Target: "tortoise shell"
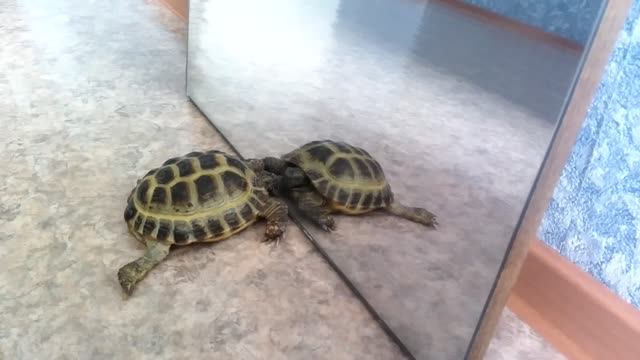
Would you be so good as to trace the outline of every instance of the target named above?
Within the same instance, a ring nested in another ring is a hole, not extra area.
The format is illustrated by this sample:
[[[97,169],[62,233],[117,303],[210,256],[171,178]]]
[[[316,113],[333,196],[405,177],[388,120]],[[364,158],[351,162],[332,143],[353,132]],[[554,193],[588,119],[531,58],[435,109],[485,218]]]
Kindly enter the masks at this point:
[[[359,214],[388,206],[393,200],[393,194],[380,164],[364,149],[342,142],[327,140],[310,142],[287,154],[283,155],[282,159],[302,169],[320,194],[329,200],[331,208],[350,214]]]
[[[257,175],[239,159],[220,151],[213,150],[206,152],[192,152],[182,156],[169,159],[160,166],[150,171],[139,181],[128,197],[124,217],[129,229],[139,240],[148,239],[168,242],[174,244],[183,245],[195,242],[204,242],[222,240],[242,230],[256,221],[258,217],[258,210],[268,199],[268,192],[257,183]]]

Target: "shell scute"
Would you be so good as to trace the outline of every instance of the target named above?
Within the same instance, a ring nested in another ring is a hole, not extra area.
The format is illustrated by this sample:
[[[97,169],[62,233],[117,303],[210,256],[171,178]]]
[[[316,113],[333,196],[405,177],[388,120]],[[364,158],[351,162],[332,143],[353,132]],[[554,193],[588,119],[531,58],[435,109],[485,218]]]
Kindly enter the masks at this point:
[[[355,173],[353,165],[350,163],[349,159],[342,157],[337,157],[328,167],[328,171],[334,178],[339,179],[343,181],[355,181]]]
[[[235,172],[229,171],[224,171],[221,175],[223,186],[226,192],[230,198],[235,198],[245,193],[249,190],[250,185],[245,177]]]
[[[196,171],[192,161],[194,160],[191,158],[186,158],[177,162],[176,165],[178,169],[178,175],[181,177],[186,177],[192,175]]]
[[[215,218],[209,218],[207,221],[207,227],[210,233],[215,234],[223,233],[224,232],[224,228],[221,223],[219,219]]]
[[[148,195],[150,186],[150,182],[148,179],[144,179],[139,185],[138,183],[136,194],[138,200],[141,204],[145,206],[148,204],[149,200],[149,196]]]
[[[151,203],[156,205],[165,206],[166,206],[167,202],[168,195],[166,187],[162,186],[156,186],[153,191],[151,198]]]
[[[176,207],[185,207],[189,203],[191,199],[191,195],[188,182],[186,181],[181,181],[171,186],[170,190],[171,194],[171,204]]]
[[[335,153],[333,150],[325,146],[316,146],[314,147],[310,147],[307,151],[311,159],[322,163],[326,163]]]
[[[168,166],[164,166],[158,170],[155,174],[155,179],[158,184],[167,184],[173,181],[175,177],[175,175],[172,167]]]
[[[216,154],[212,153],[208,153],[198,157],[199,165],[200,163],[200,168],[203,170],[208,170],[216,168],[219,164],[216,158]]]
[[[213,177],[209,175],[205,174],[195,179],[194,183],[195,183],[198,199],[199,204],[202,206],[206,204],[209,201],[219,196],[217,186],[215,181]]]
[[[158,229],[157,233],[156,238],[161,241],[164,241],[168,239],[172,231],[172,226],[171,222],[165,219],[161,219],[159,223]]]

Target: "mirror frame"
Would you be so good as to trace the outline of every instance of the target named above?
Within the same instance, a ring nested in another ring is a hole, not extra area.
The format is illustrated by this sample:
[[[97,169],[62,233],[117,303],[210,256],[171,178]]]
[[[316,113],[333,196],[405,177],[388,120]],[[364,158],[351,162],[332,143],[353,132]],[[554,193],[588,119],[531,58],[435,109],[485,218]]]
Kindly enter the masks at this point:
[[[517,280],[530,248],[537,236],[537,232],[560,177],[570,156],[615,45],[631,7],[633,0],[608,0],[601,10],[598,23],[592,30],[590,41],[585,48],[583,56],[575,75],[572,88],[566,99],[550,144],[514,232],[512,239],[506,252],[497,277],[468,348],[466,359],[479,360],[484,358],[510,294]]]
[[[484,358],[510,294],[517,280],[530,248],[537,236],[537,231],[568,159],[582,127],[619,35],[634,0],[608,0],[601,10],[598,24],[592,30],[590,41],[585,47],[583,56],[572,82],[572,88],[565,101],[551,140],[529,195],[524,205],[490,293],[487,299],[466,352],[465,359],[480,360]],[[387,334],[401,349],[403,353],[413,358],[395,334],[381,319],[375,310],[352,285],[348,278],[322,249],[304,227],[296,219],[292,219],[332,268],[379,323]],[[190,0],[158,0],[186,23],[187,43],[185,67],[185,75],[188,71],[188,35]],[[185,92],[189,100],[209,122],[236,154],[241,155],[231,143],[202,112],[188,94],[187,76],[185,76]]]

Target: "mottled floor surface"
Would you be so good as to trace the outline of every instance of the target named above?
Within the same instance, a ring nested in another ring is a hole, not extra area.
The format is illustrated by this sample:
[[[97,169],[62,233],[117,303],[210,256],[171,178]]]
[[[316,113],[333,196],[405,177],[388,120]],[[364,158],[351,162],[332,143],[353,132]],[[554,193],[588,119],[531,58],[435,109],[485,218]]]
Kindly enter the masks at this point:
[[[179,249],[149,274],[129,300],[123,302],[115,276],[118,267],[140,255],[143,248],[128,234],[122,219],[125,198],[138,177],[167,158],[196,149],[228,147],[184,96],[185,27],[169,13],[151,2],[118,0],[107,2],[1,0],[0,15],[0,151],[5,161],[0,171],[0,359],[372,359],[402,359],[399,351],[294,225],[285,240],[275,252],[259,242],[263,229],[262,223],[223,243]],[[505,317],[487,357],[494,359],[533,358],[549,348],[512,316]]]
[[[490,360],[562,360],[566,358],[559,353],[547,343],[527,325],[522,322],[509,310],[505,309],[498,325],[496,332],[487,352],[485,359]]]
[[[393,216],[336,217],[338,231],[328,234],[307,223],[305,227],[417,358],[447,360],[463,356],[551,136],[552,130],[580,54],[512,33],[434,2],[395,0],[329,0],[315,3],[301,0],[219,2],[210,0],[191,0],[189,33],[189,95],[243,156],[254,157],[283,154],[308,141],[329,138],[362,146],[380,161],[399,202],[426,207],[437,214],[441,225],[436,232]]]

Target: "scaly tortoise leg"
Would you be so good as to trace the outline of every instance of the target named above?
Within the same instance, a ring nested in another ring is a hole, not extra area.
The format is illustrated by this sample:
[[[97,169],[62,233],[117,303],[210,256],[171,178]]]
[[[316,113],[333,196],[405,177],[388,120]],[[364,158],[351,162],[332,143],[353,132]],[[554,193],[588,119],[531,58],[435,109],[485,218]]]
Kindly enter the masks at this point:
[[[256,173],[260,173],[260,172],[264,171],[264,161],[260,159],[253,159],[249,158],[251,159],[245,159],[244,162],[247,166],[249,168]]]
[[[299,189],[295,189],[291,191],[290,195],[299,210],[307,217],[326,232],[336,231],[336,223],[331,215],[332,210],[326,207],[327,203],[323,197],[312,188],[302,191]]]
[[[259,180],[259,185],[266,189],[270,196],[281,197],[283,196],[282,191],[282,185],[283,177],[267,171],[263,171],[258,174]]]
[[[121,286],[127,296],[130,296],[138,282],[142,280],[148,272],[168,256],[171,245],[169,243],[154,241],[147,241],[147,250],[143,256],[121,267],[118,272],[118,279]]]
[[[283,201],[276,198],[269,198],[265,207],[261,214],[267,221],[265,232],[265,238],[262,240],[269,243],[274,242],[276,246],[284,238],[288,224],[288,205]]]

